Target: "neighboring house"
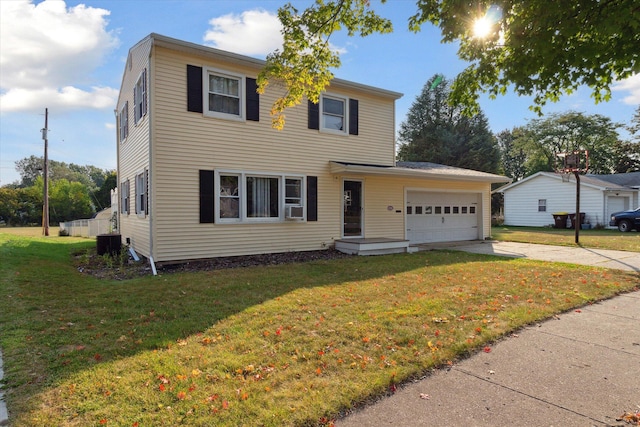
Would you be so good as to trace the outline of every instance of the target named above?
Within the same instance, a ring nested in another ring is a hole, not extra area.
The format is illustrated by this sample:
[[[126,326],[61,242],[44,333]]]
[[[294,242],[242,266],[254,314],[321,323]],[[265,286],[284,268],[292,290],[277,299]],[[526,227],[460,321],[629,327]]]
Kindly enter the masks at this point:
[[[549,172],[539,172],[526,178],[499,188],[496,192],[504,193],[504,224],[515,226],[545,226],[555,223],[552,214],[556,212],[576,213],[576,180],[573,174],[569,175],[569,181],[565,182],[561,174]],[[585,213],[585,222],[589,222],[593,226],[597,225],[608,226],[609,218],[611,213],[630,209],[638,207],[640,190],[640,172],[606,175],[580,175],[580,212]]]
[[[256,94],[256,79],[264,61],[158,35],[153,33],[130,49],[117,105],[118,129],[119,230],[124,241],[156,263],[263,253],[318,250],[336,246],[336,242],[376,243],[390,247],[400,242],[405,250],[409,242],[419,243],[448,240],[483,239],[490,236],[490,183],[510,181],[502,176],[430,164],[412,164],[399,167],[395,163],[395,102],[399,93],[334,78],[318,104],[306,103],[287,111],[285,130],[277,131],[271,127],[270,107],[284,89],[273,83],[263,95]]]

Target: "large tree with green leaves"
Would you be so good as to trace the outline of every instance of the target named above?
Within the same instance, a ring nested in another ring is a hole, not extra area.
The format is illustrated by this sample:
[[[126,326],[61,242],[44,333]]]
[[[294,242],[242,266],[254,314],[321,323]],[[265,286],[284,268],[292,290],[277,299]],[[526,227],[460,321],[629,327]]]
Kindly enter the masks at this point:
[[[92,191],[99,189],[104,183],[106,179],[114,171],[104,170],[92,165],[78,165],[71,163],[61,162],[49,159],[49,178],[53,181],[63,179],[73,182],[79,182],[85,185]],[[20,187],[29,187],[35,184],[37,177],[42,176],[44,163],[43,157],[32,155],[15,162],[16,168],[21,177]]]
[[[435,75],[426,83],[409,110],[406,120],[401,123],[398,139],[400,144],[397,155],[399,160],[408,161],[426,161],[494,173],[498,172],[499,156],[495,138],[489,129],[486,117],[480,112],[472,117],[464,116],[460,107],[450,105],[447,101],[450,91],[450,82],[441,75]]]
[[[450,96],[450,102],[464,106],[466,114],[479,111],[478,98],[481,92],[496,96],[512,89],[516,94],[534,97],[533,109],[538,111],[547,101],[554,101],[584,85],[590,87],[595,102],[610,99],[610,87],[613,82],[640,72],[640,3],[636,0],[572,0],[553,2],[545,0],[508,0],[463,2],[456,0],[417,0],[417,11],[408,21],[410,29],[417,32],[426,23],[440,27],[444,43],[459,43],[458,57],[470,63],[468,67],[455,78]],[[369,0],[317,0],[314,4],[301,11],[288,4],[279,9],[278,16],[283,26],[284,46],[268,56],[266,66],[259,77],[259,90],[263,91],[269,82],[277,81],[283,84],[286,90],[284,95],[276,101],[272,109],[274,127],[281,128],[284,124],[283,110],[301,102],[305,96],[315,102],[333,76],[331,69],[340,66],[339,54],[333,50],[329,42],[331,34],[345,30],[349,36],[393,32],[391,21],[377,14]],[[485,22],[482,38],[475,30],[477,21]]]
[[[505,130],[497,134],[496,137],[500,154],[501,166],[501,172],[507,176],[517,181],[527,176],[526,161],[527,163],[526,136],[526,132],[523,128],[517,127],[512,130]]]
[[[600,115],[586,115],[582,113],[570,111],[562,114],[554,113],[543,119],[532,120],[527,126],[528,136],[531,146],[531,155],[544,161],[542,170],[553,171],[557,166],[558,154],[582,150],[589,151],[589,172],[596,174],[607,174],[615,172],[614,157],[614,147],[621,142],[617,130],[621,125],[612,122],[610,118]]]
[[[628,130],[632,135],[636,142],[640,143],[640,104],[636,109],[635,113],[632,119],[631,123],[627,128]]]

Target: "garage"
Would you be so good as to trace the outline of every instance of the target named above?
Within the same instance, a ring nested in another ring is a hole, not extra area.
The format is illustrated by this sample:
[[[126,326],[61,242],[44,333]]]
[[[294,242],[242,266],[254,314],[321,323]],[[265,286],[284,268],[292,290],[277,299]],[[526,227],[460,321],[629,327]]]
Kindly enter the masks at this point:
[[[408,191],[406,203],[406,238],[413,244],[453,241],[479,240],[479,229],[481,209],[480,207],[481,195],[477,193],[433,192],[416,191]]]

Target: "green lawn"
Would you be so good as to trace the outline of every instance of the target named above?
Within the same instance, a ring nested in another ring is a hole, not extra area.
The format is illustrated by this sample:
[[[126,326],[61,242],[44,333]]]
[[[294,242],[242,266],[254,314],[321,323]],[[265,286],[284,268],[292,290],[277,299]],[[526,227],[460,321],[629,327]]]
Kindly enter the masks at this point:
[[[506,241],[566,246],[575,246],[575,230],[571,229],[558,229],[543,227],[494,226],[492,229],[492,238],[499,241]],[[589,230],[580,230],[579,235],[579,242],[581,246],[591,248],[617,250],[640,252],[640,233],[635,231],[624,233],[617,230],[597,229],[591,229]]]
[[[6,396],[13,426],[55,426],[296,425],[329,425],[339,414],[368,399],[392,392],[396,384],[418,377],[431,368],[447,365],[469,352],[489,350],[493,341],[521,326],[588,303],[637,288],[639,274],[445,251],[372,257],[360,257],[277,266],[166,274],[123,281],[100,280],[80,274],[72,263],[72,253],[96,246],[92,240],[63,237],[30,237],[0,232],[0,345],[4,353]]]

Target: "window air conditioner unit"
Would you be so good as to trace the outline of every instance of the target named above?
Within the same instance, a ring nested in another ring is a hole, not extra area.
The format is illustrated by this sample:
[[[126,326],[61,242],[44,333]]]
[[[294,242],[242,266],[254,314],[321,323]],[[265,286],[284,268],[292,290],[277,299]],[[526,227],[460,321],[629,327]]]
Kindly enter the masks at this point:
[[[304,207],[302,206],[286,206],[285,213],[285,217],[288,219],[303,219],[304,217]]]

